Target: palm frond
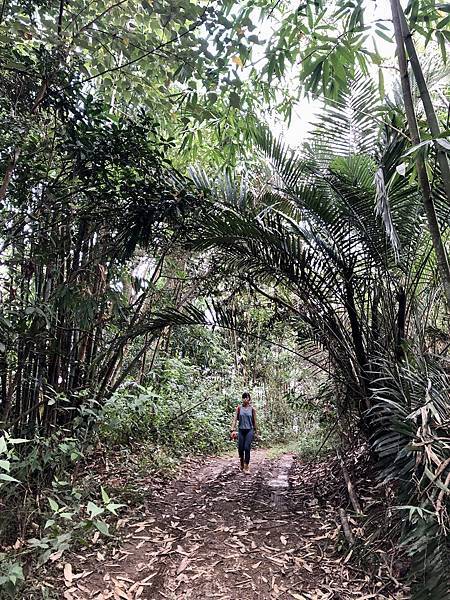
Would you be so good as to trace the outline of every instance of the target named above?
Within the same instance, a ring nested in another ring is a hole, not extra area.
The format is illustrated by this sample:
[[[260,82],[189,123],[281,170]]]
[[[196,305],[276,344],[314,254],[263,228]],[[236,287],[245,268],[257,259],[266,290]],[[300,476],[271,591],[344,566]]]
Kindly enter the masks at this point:
[[[311,138],[309,155],[314,159],[317,164],[326,167],[332,156],[341,156],[346,157],[356,154],[374,155],[380,134],[379,116],[383,111],[372,79],[360,75],[351,84],[348,90],[339,101],[334,102],[331,106],[324,107],[320,115],[318,123]]]
[[[372,446],[379,458],[383,482],[392,481],[398,483],[400,500],[405,505],[399,509],[408,511],[409,517],[405,527],[403,542],[413,562],[410,572],[413,597],[419,599],[449,598],[449,549],[447,532],[449,528],[450,490],[448,486],[450,475],[450,464],[448,460],[450,449],[449,427],[450,423],[450,410],[448,402],[448,390],[450,383],[442,364],[435,360],[417,356],[396,369],[386,359],[380,359],[377,366],[382,375],[375,380],[373,386],[374,407],[369,414],[373,429]]]

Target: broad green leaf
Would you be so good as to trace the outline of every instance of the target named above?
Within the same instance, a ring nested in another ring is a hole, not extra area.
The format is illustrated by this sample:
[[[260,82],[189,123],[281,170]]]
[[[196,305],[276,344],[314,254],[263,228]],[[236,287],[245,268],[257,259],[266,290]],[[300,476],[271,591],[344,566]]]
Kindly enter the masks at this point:
[[[442,29],[447,28],[447,27],[450,23],[450,15],[449,15],[437,23],[436,28],[437,29]]]
[[[44,530],[45,529],[49,527],[51,527],[55,524],[55,520],[54,519],[51,519],[47,520],[44,526]]]
[[[102,486],[101,489],[101,493],[103,501],[105,505],[109,503],[110,503],[110,499],[106,491]]]
[[[124,504],[108,503],[105,508],[110,512],[116,515],[117,515],[116,511],[117,509],[122,507],[125,506]]]
[[[70,512],[61,512],[60,515],[63,518],[67,520],[72,520],[74,513]]]
[[[404,155],[405,157],[414,153],[421,149],[426,147],[433,143],[433,140],[425,140],[414,146],[405,152]]]
[[[393,43],[393,38],[387,35],[382,31],[380,29],[376,29],[376,33],[379,37],[388,42]]]
[[[98,506],[94,503],[90,501],[87,505],[87,510],[90,514],[91,518],[93,518],[103,513],[104,513],[104,508]]]
[[[58,512],[59,508],[59,506],[55,500],[51,498],[48,498],[49,505],[53,512]]]
[[[23,71],[23,72],[27,72],[28,70],[26,66],[21,63],[15,62],[9,62],[5,65],[7,69]]]
[[[436,36],[439,46],[444,64],[446,64],[447,60],[447,59],[446,39],[442,32],[438,31],[437,30],[436,35]],[[450,15],[449,18],[450,20]]]
[[[111,535],[109,531],[109,527],[106,523],[102,521],[97,520],[93,522],[95,527],[100,531],[103,535],[111,537]]]
[[[6,481],[9,482],[15,482],[20,483],[20,481],[9,475],[2,473],[0,473],[0,480]]]

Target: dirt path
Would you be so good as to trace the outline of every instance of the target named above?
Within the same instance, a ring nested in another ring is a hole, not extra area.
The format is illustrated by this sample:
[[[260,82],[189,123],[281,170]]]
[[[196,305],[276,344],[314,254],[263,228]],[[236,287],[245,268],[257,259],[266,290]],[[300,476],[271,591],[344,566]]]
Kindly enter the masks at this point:
[[[84,573],[64,594],[65,600],[104,600],[167,599],[174,600],[205,599],[295,599],[299,600],[348,599],[400,599],[404,597],[396,588],[393,582],[350,566],[348,554],[339,554],[336,549],[342,537],[336,519],[336,507],[328,506],[321,508],[313,493],[314,487],[309,467],[287,454],[271,461],[263,450],[253,452],[250,475],[238,471],[236,458],[224,457],[209,459],[171,484],[160,497],[149,495],[145,513],[127,525],[126,543],[115,555],[113,560],[105,560],[102,554],[91,557],[83,564]]]

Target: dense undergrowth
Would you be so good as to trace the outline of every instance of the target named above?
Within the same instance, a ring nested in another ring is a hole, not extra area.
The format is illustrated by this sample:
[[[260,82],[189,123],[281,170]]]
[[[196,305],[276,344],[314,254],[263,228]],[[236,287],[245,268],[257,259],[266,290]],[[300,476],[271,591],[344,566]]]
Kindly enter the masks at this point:
[[[15,440],[5,433],[1,439],[2,467],[9,476],[2,481],[2,552],[0,588],[5,598],[30,597],[46,598],[38,579],[61,561],[68,552],[97,546],[102,551],[119,543],[117,524],[122,516],[145,500],[147,485],[162,485],[165,478],[173,476],[186,457],[215,454],[236,449],[228,438],[231,418],[241,386],[222,388],[223,384],[187,359],[166,358],[158,364],[159,378],[144,386],[130,382],[100,406],[86,402],[69,423],[51,436]],[[445,375],[430,361],[411,364],[397,372],[390,372],[388,366],[374,393],[376,402],[367,417],[374,425],[371,460],[364,444],[348,437],[346,461],[358,491],[363,496],[363,515],[355,514],[343,486],[341,494],[336,491],[342,478],[339,463],[329,455],[346,433],[336,430],[336,422],[322,410],[327,394],[303,402],[300,410],[284,411],[280,422],[281,399],[274,414],[266,413],[263,399],[257,402],[261,434],[257,444],[268,446],[271,458],[290,451],[313,465],[327,457],[332,491],[349,512],[357,538],[352,560],[361,565],[370,564],[399,536],[404,540],[401,549],[395,551],[396,578],[414,573],[410,581],[419,598],[425,582],[431,598],[445,598],[442,576],[433,581],[433,574],[447,570],[446,538],[441,538],[445,518],[443,468],[436,470],[447,450],[445,431],[448,407],[445,398]],[[411,460],[416,464],[414,481],[398,479],[396,472],[409,469]],[[317,489],[318,498],[326,498],[329,492]],[[391,523],[388,535],[381,534],[387,522]],[[406,410],[402,397],[407,399],[410,409]],[[382,459],[381,468],[375,459],[378,455]],[[343,552],[349,552],[344,541]]]
[[[130,381],[102,404],[84,397],[82,407],[70,412],[71,420],[48,435],[17,439],[5,432],[0,438],[1,466],[3,470],[0,537],[2,549],[0,565],[0,591],[6,597],[17,597],[34,591],[40,599],[39,575],[64,559],[65,553],[98,543],[104,545],[115,544],[117,520],[145,496],[143,484],[173,476],[186,457],[217,454],[227,451],[235,451],[235,445],[229,438],[231,419],[243,389],[243,381],[228,382],[214,372],[199,366],[191,358],[161,357],[144,386]],[[300,431],[297,411],[283,413],[283,423],[270,413],[271,402],[256,399],[259,429],[258,445],[270,445],[293,435],[303,440],[305,433],[315,432],[312,413],[305,412]],[[103,476],[110,463],[123,470],[120,477]]]
[[[65,553],[98,544],[100,549],[118,543],[117,520],[144,500],[149,481],[160,482],[174,475],[186,457],[216,454],[236,450],[229,438],[230,421],[242,388],[241,380],[224,388],[224,380],[198,366],[189,358],[164,357],[159,361],[151,378],[142,385],[130,381],[114,394],[101,406],[94,401],[85,401],[68,423],[48,436],[17,439],[4,432],[0,442],[2,457],[2,517],[1,528],[2,550],[0,589],[6,599],[40,592],[39,575],[64,559]],[[385,371],[373,390],[374,405],[365,418],[372,424],[372,458],[369,465],[367,449],[349,453],[346,460],[359,487],[367,473],[371,472],[372,481],[366,494],[375,494],[370,510],[358,517],[349,506],[356,532],[364,530],[354,549],[353,561],[374,561],[379,547],[385,549],[395,537],[403,539],[398,575],[412,574],[409,579],[417,597],[421,597],[425,582],[431,598],[445,598],[445,578],[435,576],[447,571],[448,541],[443,534],[446,522],[445,485],[445,458],[449,444],[445,434],[448,421],[445,375],[438,363],[424,359],[411,362],[398,371],[390,371],[388,363],[379,365]],[[328,386],[315,391],[315,396],[302,395],[300,406],[293,406],[292,398],[279,398],[276,403],[256,396],[260,434],[258,445],[268,446],[271,458],[289,451],[312,463],[327,457],[342,440],[350,448],[359,445],[336,425]],[[330,465],[333,481],[343,478],[338,463],[331,458]],[[397,477],[399,471],[408,472],[413,464],[415,469],[415,479]],[[378,535],[388,520],[391,524],[388,537]],[[116,476],[108,475],[108,462],[113,463]],[[376,479],[385,496],[376,497]],[[348,505],[344,490],[339,502]]]
[[[95,532],[108,540],[118,511],[124,504],[116,498],[109,499],[107,490],[93,477],[86,486],[85,474],[89,464],[100,450],[103,455],[120,450],[125,454],[137,454],[148,475],[173,471],[184,456],[191,454],[214,453],[226,449],[230,417],[227,404],[217,400],[217,390],[210,381],[200,380],[198,369],[182,361],[168,360],[161,368],[163,373],[158,390],[130,384],[116,393],[102,406],[94,401],[85,401],[72,420],[49,435],[32,437],[28,439],[16,439],[5,433],[1,439],[2,467],[7,474],[2,479],[2,519],[0,533],[6,555],[1,562],[0,589],[13,593],[24,576],[24,571],[58,560],[67,549],[88,544]]]

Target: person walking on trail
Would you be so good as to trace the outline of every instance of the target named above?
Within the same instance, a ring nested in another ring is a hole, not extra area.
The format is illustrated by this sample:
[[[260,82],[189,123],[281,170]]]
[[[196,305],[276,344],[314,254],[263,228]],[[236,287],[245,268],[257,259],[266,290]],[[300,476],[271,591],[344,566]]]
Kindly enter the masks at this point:
[[[238,451],[240,459],[240,467],[241,471],[248,472],[249,468],[251,444],[255,435],[257,434],[256,417],[256,412],[250,403],[251,401],[249,392],[244,392],[242,396],[242,403],[237,407],[233,418],[231,431],[232,437],[235,432],[237,423],[238,425]]]

